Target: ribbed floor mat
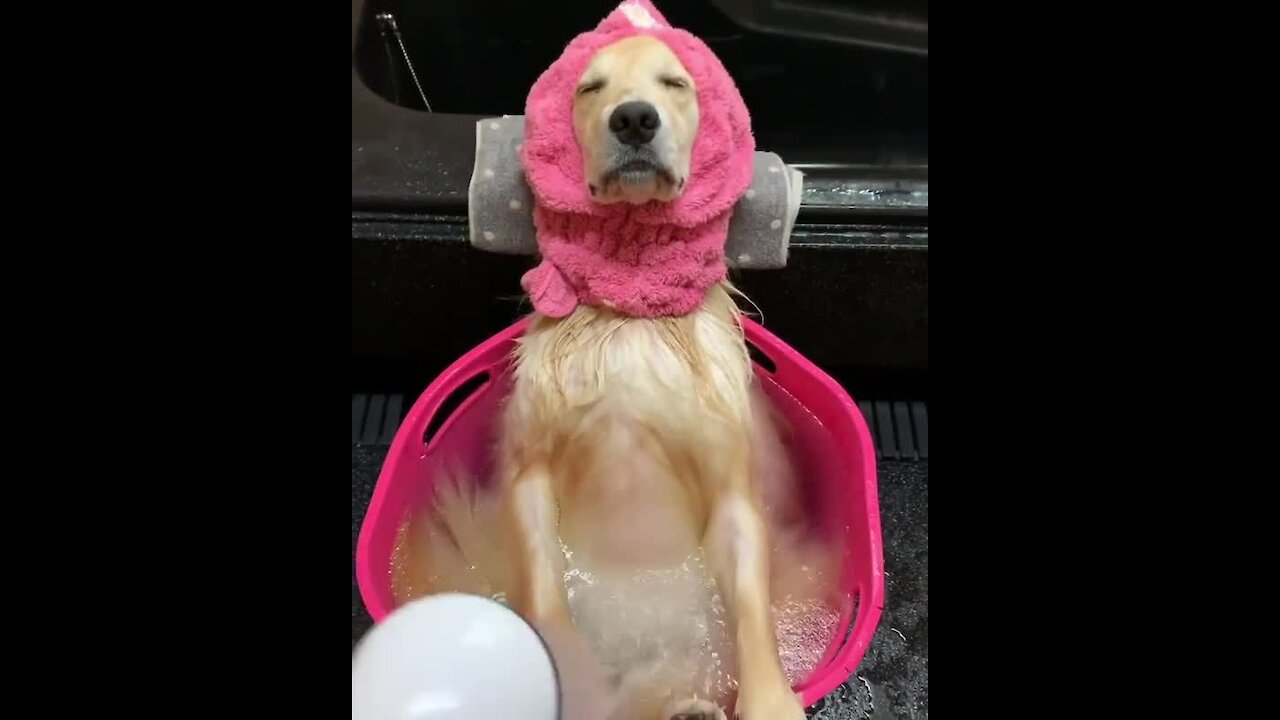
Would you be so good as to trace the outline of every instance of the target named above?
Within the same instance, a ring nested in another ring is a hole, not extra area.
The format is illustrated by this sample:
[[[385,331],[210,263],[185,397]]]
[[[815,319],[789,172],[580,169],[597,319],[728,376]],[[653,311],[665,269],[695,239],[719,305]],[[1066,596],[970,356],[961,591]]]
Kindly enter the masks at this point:
[[[913,460],[928,459],[928,420],[927,403],[921,402],[886,401],[862,401],[859,406],[869,426],[876,445],[878,459]]]
[[[386,446],[390,444],[407,410],[404,405],[404,396],[397,394],[392,395],[372,394],[352,394],[352,422],[351,439],[352,445],[375,446]]]

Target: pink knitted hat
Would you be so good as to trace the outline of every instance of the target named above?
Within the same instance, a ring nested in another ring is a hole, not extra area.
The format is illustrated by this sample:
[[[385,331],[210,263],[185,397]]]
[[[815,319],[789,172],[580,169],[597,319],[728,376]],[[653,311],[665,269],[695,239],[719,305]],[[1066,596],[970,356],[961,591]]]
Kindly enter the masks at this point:
[[[521,279],[537,311],[551,317],[565,317],[579,304],[612,308],[631,317],[681,316],[697,308],[712,285],[725,279],[724,249],[732,208],[752,182],[754,145],[749,115],[738,90],[722,64],[702,41],[685,31],[672,28],[648,0],[626,0],[594,30],[579,35],[533,85],[527,100],[521,161],[535,200],[534,219],[542,262]],[[597,51],[619,40],[644,33],[664,41],[693,77],[699,104],[699,127],[692,149],[689,178],[680,197],[670,202],[598,204],[591,198],[584,175],[583,157],[573,130],[574,89]]]

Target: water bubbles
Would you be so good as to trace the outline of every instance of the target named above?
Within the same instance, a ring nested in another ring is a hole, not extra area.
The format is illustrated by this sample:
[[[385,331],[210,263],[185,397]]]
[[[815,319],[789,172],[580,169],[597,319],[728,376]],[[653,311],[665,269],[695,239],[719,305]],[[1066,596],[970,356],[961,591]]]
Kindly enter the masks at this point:
[[[804,679],[819,665],[835,633],[839,620],[837,612],[827,603],[816,600],[787,600],[774,603],[775,630],[778,640],[779,654],[788,680],[794,684]]]
[[[570,564],[563,577],[575,626],[581,631],[611,676],[623,683],[642,683],[671,693],[708,698],[721,703],[728,702],[738,689],[736,654],[727,611],[704,559],[699,552],[673,567],[625,574],[598,573]],[[806,677],[819,665],[832,641],[840,617],[836,609],[821,601],[808,599],[780,599],[774,603],[775,628],[781,659],[788,679],[795,684]]]

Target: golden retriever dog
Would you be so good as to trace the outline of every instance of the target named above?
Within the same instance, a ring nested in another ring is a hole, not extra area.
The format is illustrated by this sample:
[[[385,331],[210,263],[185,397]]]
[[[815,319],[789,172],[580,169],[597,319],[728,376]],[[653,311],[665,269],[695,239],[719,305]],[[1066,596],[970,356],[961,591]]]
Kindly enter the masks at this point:
[[[591,720],[712,720],[731,704],[741,720],[800,720],[805,715],[780,662],[772,608],[775,595],[819,595],[817,578],[835,569],[829,553],[801,548],[795,488],[779,429],[755,380],[731,286],[713,286],[698,310],[683,317],[634,318],[584,304],[562,319],[535,316],[515,355],[513,388],[500,420],[497,476],[485,491],[464,480],[440,482],[432,513],[409,522],[403,534],[406,560],[396,573],[397,596],[402,600],[428,592],[463,591],[502,597],[544,634],[560,669],[566,718]],[[611,44],[595,54],[574,98],[574,126],[594,194],[599,202],[668,201],[681,193],[699,120],[697,96],[690,75],[666,45],[652,36],[636,36]]]

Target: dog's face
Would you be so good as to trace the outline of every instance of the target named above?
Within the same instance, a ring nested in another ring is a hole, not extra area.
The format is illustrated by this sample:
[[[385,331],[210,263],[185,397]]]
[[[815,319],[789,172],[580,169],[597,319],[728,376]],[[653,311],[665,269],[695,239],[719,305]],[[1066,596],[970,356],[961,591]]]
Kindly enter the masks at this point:
[[[598,50],[577,86],[574,101],[574,131],[584,157],[586,183],[596,202],[607,203],[623,201],[638,204],[652,200],[669,201],[679,196],[688,180],[691,153],[699,122],[699,108],[693,79],[674,53],[661,41],[651,36],[641,35],[621,40]]]

